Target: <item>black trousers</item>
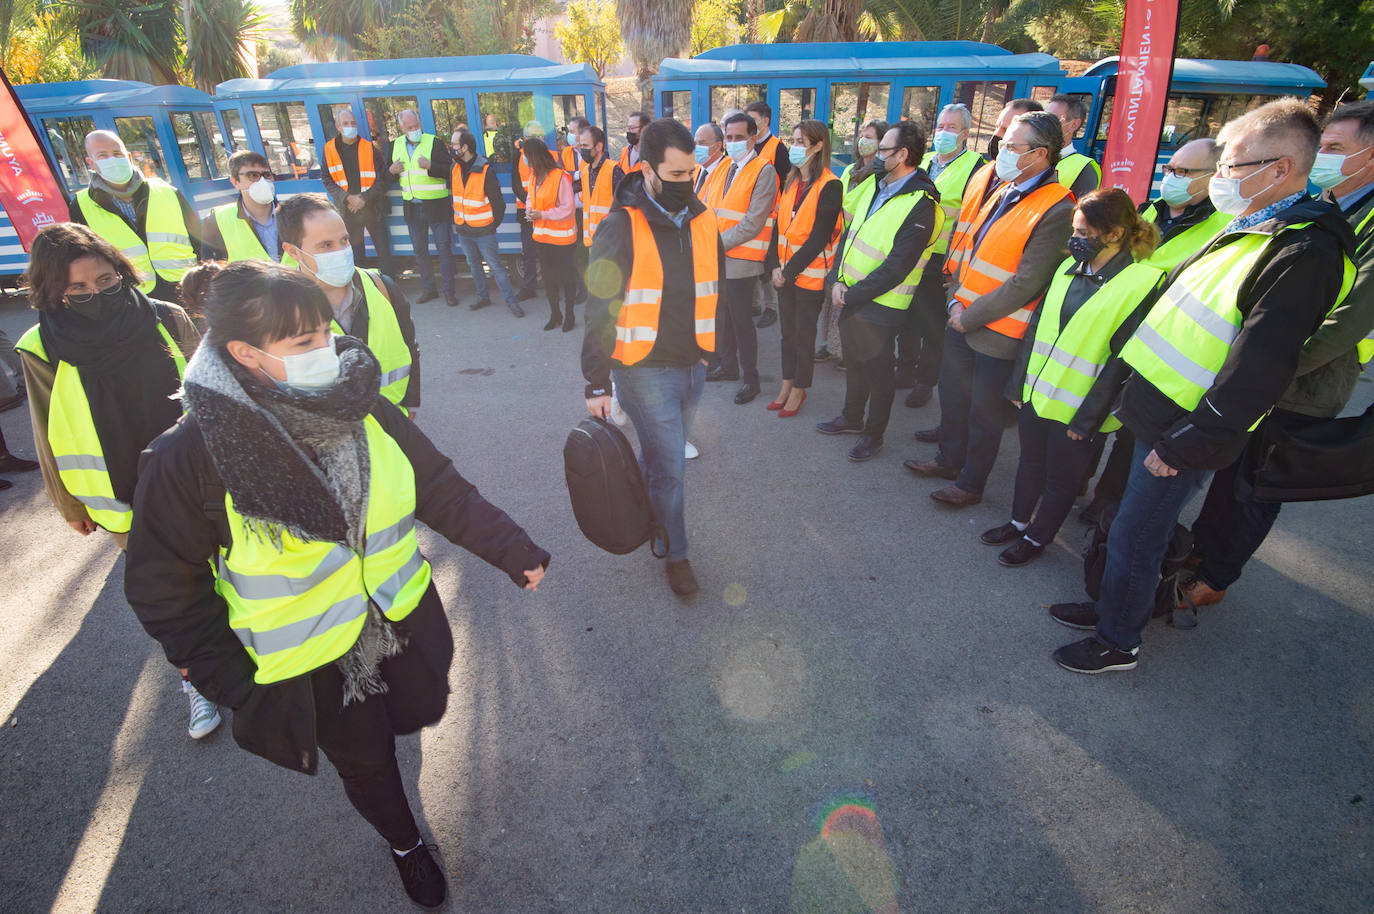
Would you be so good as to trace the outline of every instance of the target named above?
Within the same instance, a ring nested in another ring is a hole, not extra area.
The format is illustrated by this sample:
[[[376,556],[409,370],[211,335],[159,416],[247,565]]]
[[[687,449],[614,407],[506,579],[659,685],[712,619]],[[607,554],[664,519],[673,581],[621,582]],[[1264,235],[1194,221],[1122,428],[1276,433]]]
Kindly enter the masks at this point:
[[[1122,499],[1130,472],[1135,440],[1129,429],[1123,427],[1114,432],[1112,448],[1094,489],[1093,500],[1101,504],[1119,503]],[[1099,435],[1096,440],[1094,464],[1098,461],[1105,446],[1105,436]],[[1090,470],[1085,472],[1085,476],[1091,476]]]
[[[584,221],[583,210],[579,208],[575,210],[576,226],[576,239],[573,246],[572,258],[574,267],[577,296],[578,301],[586,297],[585,277],[589,264],[589,248],[583,243]]]
[[[364,232],[370,237],[378,256],[378,266],[381,272],[395,280],[399,275],[398,269],[394,259],[385,212],[377,207],[368,206],[357,212],[349,212],[346,206],[340,211],[348,231],[356,265],[361,266],[368,265],[365,250]]]
[[[881,442],[887,426],[895,393],[894,360],[894,341],[900,327],[871,320],[860,311],[851,312],[847,309],[842,311],[839,325],[846,370],[846,390],[843,413],[846,422],[855,425],[864,422],[864,433],[875,442]],[[881,305],[869,305],[874,308],[885,307]]]
[[[543,273],[546,296],[552,314],[560,314],[560,292],[562,302],[571,314],[577,290],[576,271],[573,264],[574,245],[559,245],[533,241]]]
[[[793,381],[795,387],[806,389],[812,385],[818,319],[824,299],[824,290],[810,290],[798,288],[794,283],[788,283],[778,290],[779,318],[781,333],[781,368],[783,381]]]
[[[1012,502],[1012,520],[1029,524],[1024,535],[1042,546],[1052,541],[1071,511],[1081,483],[1092,462],[1097,449],[1092,439],[1076,440],[1068,438],[1065,424],[1038,416],[1030,402],[1024,402],[1020,410],[1018,429],[1021,449]]]
[[[743,383],[757,385],[759,381],[757,362],[757,333],[751,311],[759,277],[725,279],[721,281],[716,323],[717,341],[716,352],[720,367],[731,373],[739,372]]]
[[[908,318],[898,337],[897,370],[899,374],[911,376],[916,383],[933,387],[937,384],[944,350],[945,329],[948,319],[943,278],[940,270],[928,267],[921,279],[907,313]]]

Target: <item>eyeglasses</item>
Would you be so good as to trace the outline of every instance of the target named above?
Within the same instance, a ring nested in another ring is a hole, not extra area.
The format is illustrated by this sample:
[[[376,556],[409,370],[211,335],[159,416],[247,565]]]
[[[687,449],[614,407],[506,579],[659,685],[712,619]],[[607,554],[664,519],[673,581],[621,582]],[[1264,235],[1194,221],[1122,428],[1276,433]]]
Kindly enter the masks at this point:
[[[247,180],[256,181],[265,178],[269,180],[274,180],[275,176],[272,172],[260,171],[246,171],[240,171],[238,176],[240,180]]]
[[[1171,175],[1186,178],[1207,173],[1211,173],[1212,169],[1191,169],[1169,165],[1164,165],[1161,170],[1164,175]]]
[[[95,292],[66,292],[63,297],[64,301],[69,304],[87,304],[98,294],[108,294],[117,291],[124,284],[121,276],[116,275],[104,285],[98,285]]]
[[[1013,151],[1021,150],[1021,154],[1040,148],[1049,148],[1036,144],[1014,144],[1005,142],[1001,144],[1000,148],[1007,149]]]
[[[879,146],[876,151],[879,153],[889,154],[896,151],[901,147],[889,146]]]
[[[1236,169],[1244,168],[1252,166],[1260,166],[1275,163],[1284,157],[1282,156],[1247,162],[1231,163],[1217,163],[1215,173],[1220,176],[1228,178],[1233,176]]]

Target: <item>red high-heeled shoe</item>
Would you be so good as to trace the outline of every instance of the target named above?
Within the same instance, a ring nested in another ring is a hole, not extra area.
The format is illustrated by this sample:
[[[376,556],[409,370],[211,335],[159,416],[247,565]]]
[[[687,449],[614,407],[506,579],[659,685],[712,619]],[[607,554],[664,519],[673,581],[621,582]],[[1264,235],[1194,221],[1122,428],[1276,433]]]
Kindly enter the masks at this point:
[[[798,404],[797,408],[793,410],[781,409],[778,412],[778,418],[788,418],[796,416],[800,411],[806,400],[807,395],[807,391],[803,389],[801,401]]]
[[[786,401],[785,400],[771,402],[765,407],[769,411],[778,411],[783,409]]]

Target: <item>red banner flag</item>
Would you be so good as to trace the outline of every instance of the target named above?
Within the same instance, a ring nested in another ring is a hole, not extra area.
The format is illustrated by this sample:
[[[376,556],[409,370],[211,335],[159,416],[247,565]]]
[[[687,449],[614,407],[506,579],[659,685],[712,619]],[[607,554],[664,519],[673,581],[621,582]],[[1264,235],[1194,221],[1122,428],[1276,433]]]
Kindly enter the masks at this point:
[[[39,140],[7,77],[0,69],[5,92],[0,97],[0,200],[26,252],[30,250],[33,238],[44,227],[69,220],[69,211],[59,183],[55,177]]]
[[[1137,204],[1145,202],[1150,193],[1173,67],[1180,0],[1127,0],[1116,87],[1103,164],[1103,186],[1123,188]]]

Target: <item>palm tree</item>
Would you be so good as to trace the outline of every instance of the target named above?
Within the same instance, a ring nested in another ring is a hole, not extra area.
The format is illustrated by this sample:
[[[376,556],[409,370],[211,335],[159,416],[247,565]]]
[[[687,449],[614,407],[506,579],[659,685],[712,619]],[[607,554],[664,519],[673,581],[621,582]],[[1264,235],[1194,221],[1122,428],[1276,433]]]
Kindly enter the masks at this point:
[[[63,4],[74,14],[82,54],[97,67],[104,77],[145,81],[154,84],[179,84],[178,67],[181,62],[181,30],[179,0],[68,0]]]
[[[690,46],[690,36],[694,5],[693,0],[617,0],[616,7],[624,41],[635,61],[644,110],[652,110],[652,78],[662,58],[681,56]]]
[[[319,58],[350,59],[364,34],[389,23],[393,13],[398,13],[405,4],[402,0],[289,0],[293,32],[311,54]]]
[[[195,86],[205,92],[212,92],[219,83],[231,79],[250,76],[244,52],[256,42],[267,17],[251,0],[185,0],[184,10],[187,28],[187,43],[186,58],[194,77]]]

